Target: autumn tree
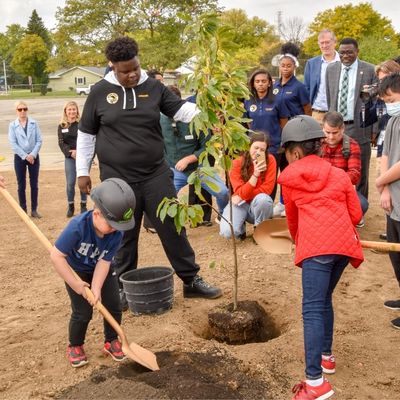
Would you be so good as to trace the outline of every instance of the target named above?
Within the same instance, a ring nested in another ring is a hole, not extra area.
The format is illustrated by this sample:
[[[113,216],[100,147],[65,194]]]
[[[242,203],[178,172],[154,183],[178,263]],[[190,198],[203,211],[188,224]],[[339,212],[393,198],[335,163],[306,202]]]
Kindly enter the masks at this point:
[[[231,9],[223,12],[220,17],[222,24],[231,28],[233,33],[232,42],[238,44],[237,48],[233,50],[233,54],[239,65],[245,66],[249,68],[255,67],[259,65],[264,55],[279,42],[279,38],[273,26],[269,24],[264,20],[257,17],[249,18],[244,10],[240,9]]]
[[[44,74],[47,60],[49,57],[49,51],[43,39],[37,35],[27,34],[16,47],[11,63],[12,68],[17,72],[26,76],[31,76],[33,79],[33,83],[38,84],[47,84],[47,75]]]
[[[310,24],[309,29],[311,34],[304,42],[304,52],[310,56],[319,54],[320,52],[318,45],[318,33],[323,29],[330,29],[336,34],[338,41],[345,37],[351,37],[359,41],[364,38],[369,37],[379,37],[381,41],[389,41],[394,40],[397,42],[395,33],[390,20],[382,16],[374,10],[371,3],[361,3],[356,5],[348,4],[323,11],[317,15],[314,21]],[[364,55],[364,60],[369,60]]]
[[[180,1],[170,0],[66,0],[65,7],[57,9],[56,18],[58,22],[55,40],[57,45],[56,54],[56,60],[53,64],[53,69],[57,64],[64,67],[73,65],[77,59],[71,51],[78,47],[81,53],[85,55],[84,65],[104,65],[106,61],[103,52],[104,47],[109,40],[122,35],[128,35],[133,37],[138,41],[141,55],[141,62],[143,66],[169,67],[179,65],[180,61],[186,58],[185,48],[186,44],[186,39],[183,33],[185,27],[196,16],[205,11],[217,9],[217,0]]]

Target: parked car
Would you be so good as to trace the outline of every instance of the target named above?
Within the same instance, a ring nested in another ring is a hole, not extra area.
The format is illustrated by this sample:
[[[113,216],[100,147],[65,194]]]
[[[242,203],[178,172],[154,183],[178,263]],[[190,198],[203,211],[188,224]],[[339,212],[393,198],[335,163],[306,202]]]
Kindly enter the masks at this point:
[[[95,84],[91,84],[87,87],[77,87],[76,89],[76,93],[80,95],[88,95],[90,93],[91,87]]]

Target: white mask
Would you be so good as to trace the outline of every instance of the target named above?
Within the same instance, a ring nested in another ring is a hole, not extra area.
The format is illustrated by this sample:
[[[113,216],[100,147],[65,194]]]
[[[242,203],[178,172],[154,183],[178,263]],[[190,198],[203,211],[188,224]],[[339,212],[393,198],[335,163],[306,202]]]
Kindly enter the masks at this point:
[[[387,114],[393,117],[399,117],[400,115],[400,101],[392,103],[386,103]]]

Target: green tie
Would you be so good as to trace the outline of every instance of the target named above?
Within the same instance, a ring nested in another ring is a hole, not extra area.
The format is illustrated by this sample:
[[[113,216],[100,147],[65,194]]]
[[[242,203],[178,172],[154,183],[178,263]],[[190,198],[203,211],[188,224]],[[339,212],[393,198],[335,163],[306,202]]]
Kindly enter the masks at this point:
[[[346,120],[347,112],[348,112],[347,107],[347,103],[349,84],[348,86],[349,80],[349,71],[350,67],[345,67],[343,73],[341,83],[341,87],[339,103],[339,107],[338,111],[342,114],[344,120]]]

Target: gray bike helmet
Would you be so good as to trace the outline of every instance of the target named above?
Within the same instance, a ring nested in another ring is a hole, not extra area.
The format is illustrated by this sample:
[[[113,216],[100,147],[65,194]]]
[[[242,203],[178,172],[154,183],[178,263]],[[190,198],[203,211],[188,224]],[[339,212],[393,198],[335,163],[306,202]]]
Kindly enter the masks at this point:
[[[104,217],[111,226],[117,230],[122,231],[133,229],[135,225],[134,212],[136,205],[136,199],[132,189],[124,180],[117,178],[110,178],[105,180],[93,189],[91,191],[91,198],[99,209]]]
[[[317,138],[325,138],[324,132],[323,132],[319,123],[315,119],[310,116],[304,115],[298,115],[288,121],[284,127],[282,131],[281,143],[283,147],[287,143],[292,141],[296,142],[300,142],[309,140]]]

